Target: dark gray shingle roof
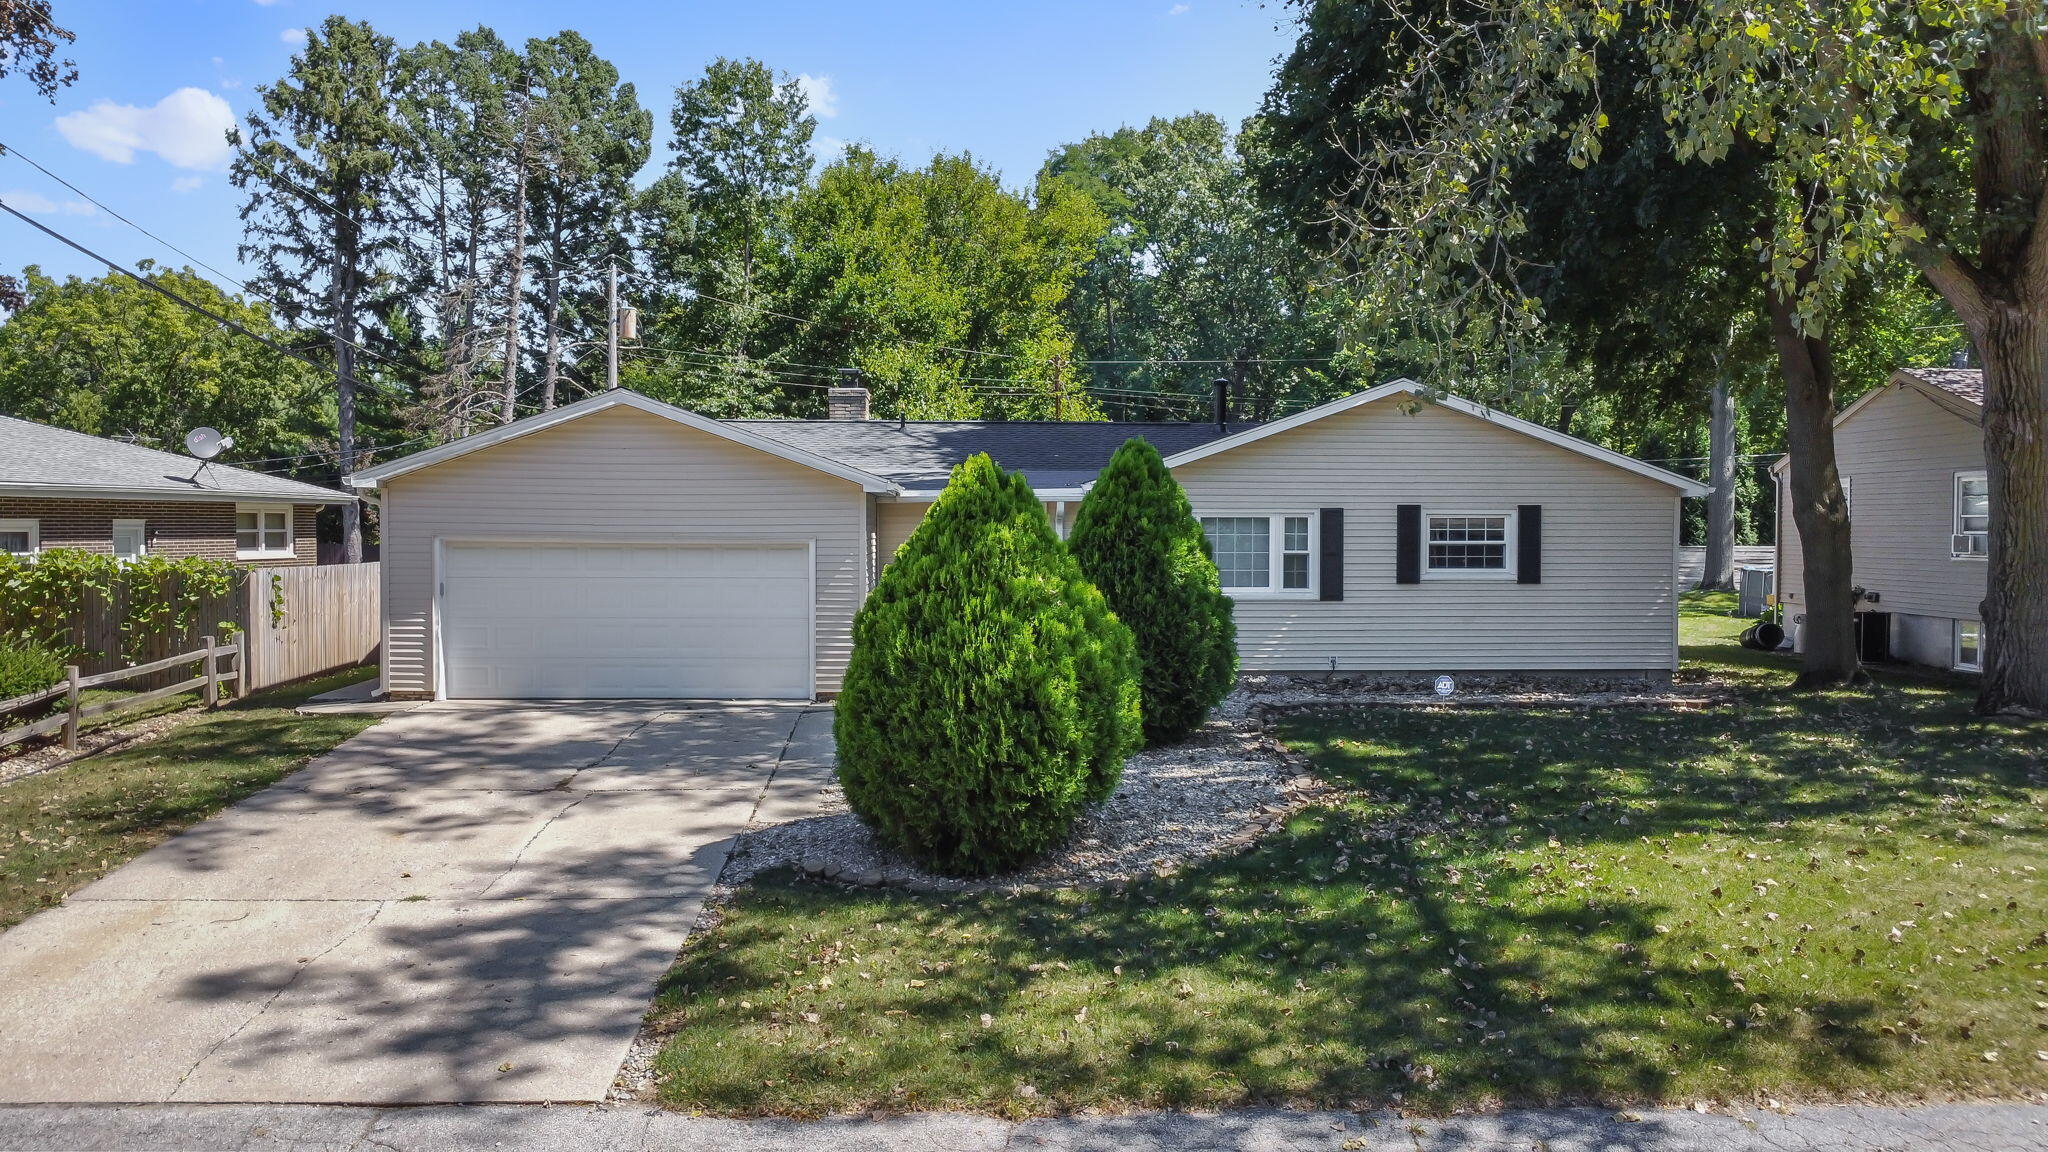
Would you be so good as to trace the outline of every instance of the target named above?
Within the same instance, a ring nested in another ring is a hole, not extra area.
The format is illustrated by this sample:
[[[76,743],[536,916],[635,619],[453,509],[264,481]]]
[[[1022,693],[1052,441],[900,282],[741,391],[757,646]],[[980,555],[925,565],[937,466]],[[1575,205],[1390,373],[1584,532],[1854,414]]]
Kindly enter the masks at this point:
[[[847,464],[914,490],[943,488],[953,467],[976,453],[986,452],[1005,470],[1022,471],[1036,489],[1071,488],[1090,482],[1125,440],[1142,437],[1165,456],[1196,447],[1226,435],[1214,423],[1168,422],[912,421],[901,425],[893,421],[743,419],[726,421],[739,428]],[[1253,425],[1232,424],[1229,432],[1241,431]]]
[[[104,490],[110,493],[158,495],[173,498],[267,499],[305,503],[340,503],[354,498],[338,491],[219,463],[209,463],[203,468],[193,458],[0,415],[0,491],[32,496],[38,489]]]
[[[1900,371],[1918,381],[1947,393],[1980,408],[1984,403],[1983,383],[1982,369],[1932,368],[1908,368]]]

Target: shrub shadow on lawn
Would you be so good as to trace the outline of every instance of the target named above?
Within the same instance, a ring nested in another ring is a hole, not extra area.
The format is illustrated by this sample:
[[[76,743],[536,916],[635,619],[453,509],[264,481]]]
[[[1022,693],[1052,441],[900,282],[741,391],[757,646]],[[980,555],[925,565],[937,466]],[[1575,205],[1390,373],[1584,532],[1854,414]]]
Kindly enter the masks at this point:
[[[1983,1011],[1976,990],[1920,991],[1911,972],[1946,944],[2023,941],[2039,908],[1973,908],[1949,939],[1886,944],[1883,932],[1941,881],[1911,854],[1996,841],[1997,863],[2036,857],[2048,841],[2040,820],[2023,821],[2044,781],[2034,730],[1980,725],[1954,693],[1907,688],[1788,701],[1758,693],[1713,711],[1656,713],[1565,709],[1391,710],[1296,718],[1283,731],[1334,782],[1362,789],[1343,804],[1302,814],[1252,852],[1112,892],[942,898],[846,891],[784,877],[742,894],[726,927],[691,948],[665,982],[657,1011],[675,1030],[657,1064],[668,1101],[735,1112],[957,1107],[1035,1112],[1093,1105],[1196,1106],[1268,1102],[1353,1107],[1672,1099],[1963,1085],[1972,1077],[2028,1076],[1977,1063],[1967,1016]],[[1954,964],[1942,981],[1996,981]],[[1899,1025],[1919,1013],[1933,1049]]]

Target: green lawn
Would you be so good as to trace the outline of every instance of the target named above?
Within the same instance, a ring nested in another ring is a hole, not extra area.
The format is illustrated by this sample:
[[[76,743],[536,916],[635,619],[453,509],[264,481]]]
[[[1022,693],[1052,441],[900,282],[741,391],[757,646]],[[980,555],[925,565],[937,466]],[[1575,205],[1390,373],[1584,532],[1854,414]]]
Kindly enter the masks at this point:
[[[695,941],[664,983],[654,1018],[673,1031],[658,1059],[660,1097],[674,1107],[739,1113],[959,1107],[1021,1113],[1088,1107],[1282,1103],[1436,1109],[1504,1102],[1997,1095],[2048,1088],[2048,892],[2043,893],[2048,727],[1981,722],[1969,714],[1967,686],[1939,677],[1890,678],[1868,693],[1781,696],[1789,663],[1732,647],[1738,626],[1720,597],[1686,606],[1687,676],[1730,682],[1738,701],[1704,710],[1378,710],[1296,721],[1284,733],[1351,796],[1301,816],[1250,853],[1114,893],[958,898],[879,894],[786,879],[741,892],[719,928]]]
[[[0,930],[9,927],[196,822],[265,787],[376,721],[368,716],[300,716],[290,710],[310,696],[375,674],[373,669],[359,669],[255,695],[182,726],[156,740],[0,786]]]

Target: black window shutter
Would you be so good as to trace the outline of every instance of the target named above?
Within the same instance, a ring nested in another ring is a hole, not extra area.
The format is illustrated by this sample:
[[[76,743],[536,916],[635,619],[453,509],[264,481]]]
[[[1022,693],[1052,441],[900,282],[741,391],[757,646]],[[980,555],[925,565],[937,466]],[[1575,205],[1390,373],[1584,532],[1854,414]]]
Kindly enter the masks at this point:
[[[1342,508],[1322,508],[1319,513],[1320,535],[1320,599],[1326,601],[1341,601],[1343,597],[1344,512]]]
[[[1403,584],[1417,584],[1421,582],[1422,560],[1422,508],[1416,504],[1397,505],[1397,549],[1396,582]]]
[[[1520,505],[1517,514],[1517,582],[1524,584],[1540,584],[1542,580],[1542,505]]]

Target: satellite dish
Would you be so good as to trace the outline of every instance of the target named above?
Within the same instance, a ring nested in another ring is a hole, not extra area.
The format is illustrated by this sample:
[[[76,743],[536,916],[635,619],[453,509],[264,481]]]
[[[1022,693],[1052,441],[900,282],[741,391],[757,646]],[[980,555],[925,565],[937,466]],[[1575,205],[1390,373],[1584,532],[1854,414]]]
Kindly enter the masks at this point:
[[[233,439],[208,426],[200,426],[190,431],[183,441],[189,454],[203,461],[211,460],[226,448],[233,446]]]

